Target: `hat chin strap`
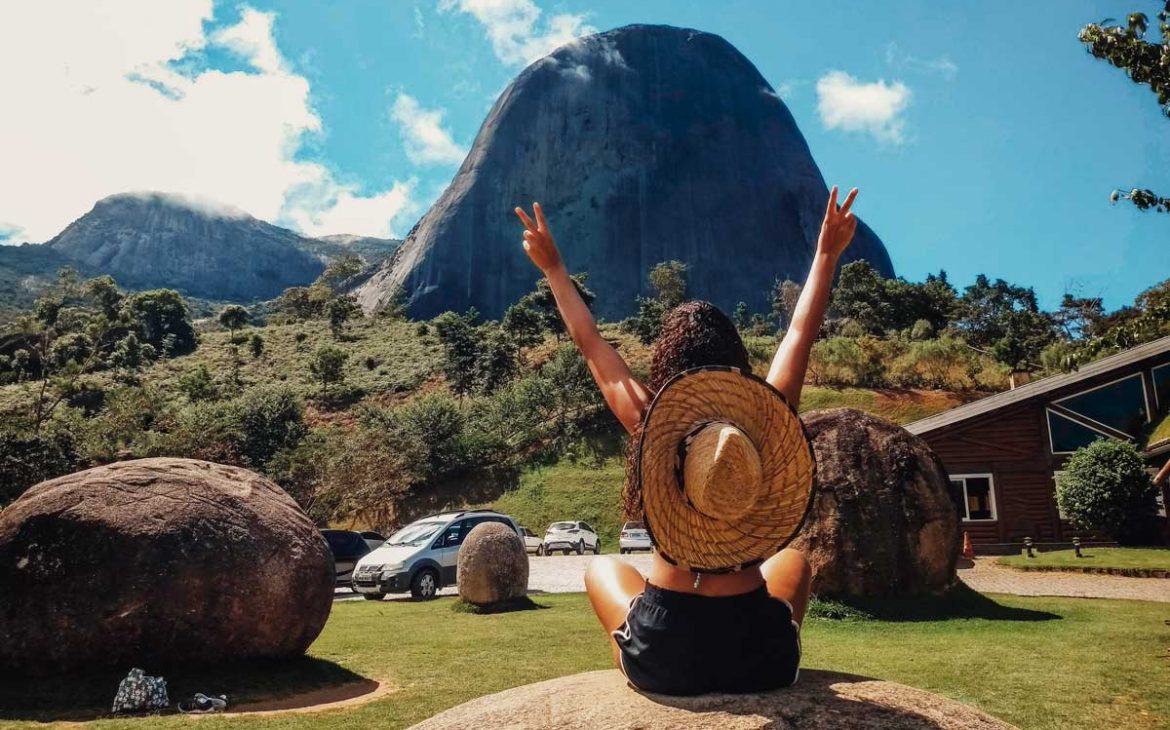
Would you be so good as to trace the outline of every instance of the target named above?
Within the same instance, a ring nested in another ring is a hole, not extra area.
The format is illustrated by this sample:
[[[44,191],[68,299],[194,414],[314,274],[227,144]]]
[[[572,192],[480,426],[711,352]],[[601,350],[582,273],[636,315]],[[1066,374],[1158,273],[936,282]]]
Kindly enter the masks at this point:
[[[763,492],[763,472],[759,451],[751,438],[734,424],[724,421],[708,421],[693,428],[680,444],[680,486],[692,506],[698,511],[711,518],[729,522],[737,521],[752,511]]]

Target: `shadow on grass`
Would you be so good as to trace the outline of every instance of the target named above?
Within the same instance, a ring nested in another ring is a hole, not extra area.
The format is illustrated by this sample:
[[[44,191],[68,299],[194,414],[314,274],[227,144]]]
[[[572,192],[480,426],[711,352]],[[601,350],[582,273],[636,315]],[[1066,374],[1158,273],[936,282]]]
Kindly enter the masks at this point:
[[[1064,617],[1050,612],[1006,606],[960,583],[942,594],[929,595],[875,597],[838,597],[814,599],[809,605],[808,617],[830,620],[861,621],[870,620],[893,622],[920,622],[968,619],[1026,622],[1058,620]]]
[[[451,610],[456,613],[466,613],[478,615],[484,615],[533,610],[541,610],[550,608],[550,606],[538,604],[527,597],[523,597],[485,606],[480,606],[466,602],[462,600],[458,600],[451,605]]]
[[[363,695],[378,688],[378,683],[329,661],[308,657],[287,660],[261,660],[210,665],[142,666],[147,675],[164,677],[171,706],[164,714],[174,713],[176,704],[199,692],[209,695],[228,695],[229,711],[239,705],[259,703],[264,705],[297,706],[294,695],[325,689],[338,689],[338,697]],[[65,721],[85,721],[110,716],[111,705],[119,684],[131,667],[122,669],[39,677],[0,675],[0,720]]]

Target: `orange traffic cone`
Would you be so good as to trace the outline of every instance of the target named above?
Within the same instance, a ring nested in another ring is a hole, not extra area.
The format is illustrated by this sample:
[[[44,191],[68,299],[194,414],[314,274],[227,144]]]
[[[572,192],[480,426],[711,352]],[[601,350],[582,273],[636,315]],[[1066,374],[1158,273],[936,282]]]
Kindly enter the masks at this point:
[[[968,532],[964,531],[963,535],[962,556],[967,559],[974,559],[974,549]]]

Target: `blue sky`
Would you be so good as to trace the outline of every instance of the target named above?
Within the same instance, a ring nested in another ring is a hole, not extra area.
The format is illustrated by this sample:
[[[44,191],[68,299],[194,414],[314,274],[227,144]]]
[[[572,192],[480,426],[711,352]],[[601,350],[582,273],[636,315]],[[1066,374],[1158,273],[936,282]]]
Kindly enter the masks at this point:
[[[81,25],[97,40],[63,38],[61,49],[19,48],[18,70],[1,55],[0,96],[25,98],[25,121],[0,121],[0,160],[8,158],[8,187],[0,183],[0,234],[11,242],[46,239],[106,193],[159,188],[234,206],[310,233],[404,234],[448,183],[495,97],[531,57],[579,33],[639,22],[689,26],[723,35],[753,61],[788,104],[828,181],[862,188],[857,210],[885,241],[899,274],[915,280],[942,267],[960,287],[980,272],[1035,287],[1044,305],[1054,306],[1064,290],[1104,297],[1109,307],[1127,304],[1141,290],[1170,274],[1170,217],[1107,202],[1112,187],[1135,185],[1170,191],[1170,121],[1160,115],[1153,93],[1085,53],[1075,36],[1083,23],[1122,13],[1116,3],[1063,0],[969,4],[903,1],[822,3],[767,0],[353,0],[331,3],[255,0],[246,5],[187,0],[173,4],[144,2],[134,20],[113,15],[128,12],[126,2]],[[9,7],[24,38],[50,33],[51,14]],[[61,54],[88,41],[87,55],[62,70]],[[109,46],[116,35],[122,58],[93,63]],[[28,76],[39,52],[49,68],[32,80]],[[48,125],[37,111],[59,107]],[[71,89],[49,97],[29,89]]]

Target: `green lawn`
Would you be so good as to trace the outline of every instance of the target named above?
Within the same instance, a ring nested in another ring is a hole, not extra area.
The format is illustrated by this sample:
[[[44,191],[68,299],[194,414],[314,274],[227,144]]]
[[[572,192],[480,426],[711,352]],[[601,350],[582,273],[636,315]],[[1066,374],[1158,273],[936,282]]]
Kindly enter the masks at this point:
[[[1159,548],[1087,547],[1082,549],[1083,558],[1077,558],[1073,550],[1061,550],[1038,553],[1032,559],[1023,554],[999,558],[998,563],[1014,568],[1028,570],[1048,570],[1118,572],[1162,571],[1170,574],[1170,548]],[[1170,583],[1166,589],[1170,592]]]
[[[804,632],[805,666],[892,680],[937,692],[971,704],[1026,729],[1090,728],[1151,729],[1170,725],[1168,604],[1063,598],[987,597],[965,591],[949,599],[875,602],[850,613],[851,621],[809,617]],[[224,692],[237,701],[253,698],[286,681],[305,686],[355,675],[392,684],[398,691],[368,704],[324,714],[297,714],[241,719],[205,718],[202,728],[402,728],[475,697],[522,684],[610,666],[608,648],[583,594],[534,596],[541,609],[483,616],[452,611],[452,598],[429,602],[349,602],[336,605],[325,631],[311,649],[312,659],[288,667],[204,672],[178,669],[166,674],[174,697],[193,691]],[[116,681],[61,679],[0,681],[0,708],[26,706],[37,698],[69,696],[77,702],[109,703]],[[186,717],[97,721],[100,728],[191,727]],[[0,711],[3,719],[35,718],[9,709]]]

